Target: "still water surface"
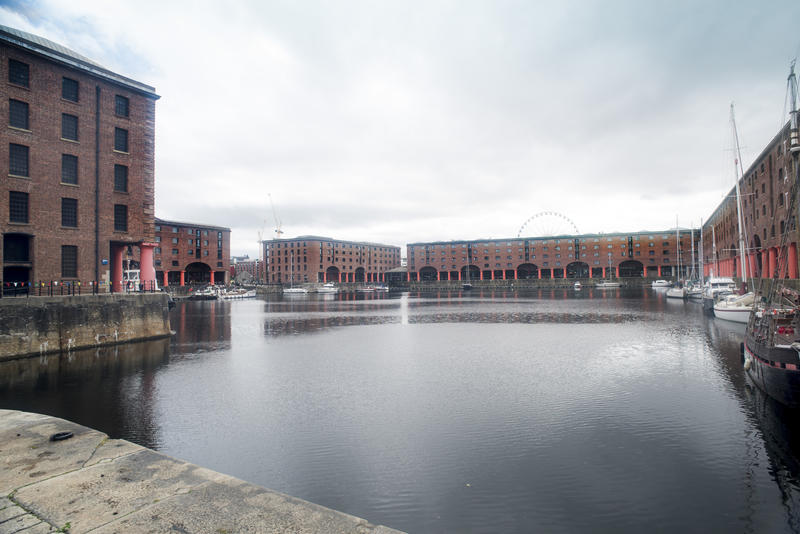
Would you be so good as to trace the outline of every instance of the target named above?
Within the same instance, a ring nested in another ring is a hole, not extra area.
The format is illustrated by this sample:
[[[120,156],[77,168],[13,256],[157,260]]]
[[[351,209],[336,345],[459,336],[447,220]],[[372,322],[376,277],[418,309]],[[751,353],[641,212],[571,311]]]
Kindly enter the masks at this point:
[[[669,301],[653,290],[553,291],[345,295],[223,302],[186,302],[171,312],[173,339],[0,364],[0,406],[61,416],[224,473],[408,532],[623,532],[660,531],[797,532],[800,528],[800,433],[784,421],[797,420],[747,384],[738,358],[744,327],[705,316],[698,304]]]

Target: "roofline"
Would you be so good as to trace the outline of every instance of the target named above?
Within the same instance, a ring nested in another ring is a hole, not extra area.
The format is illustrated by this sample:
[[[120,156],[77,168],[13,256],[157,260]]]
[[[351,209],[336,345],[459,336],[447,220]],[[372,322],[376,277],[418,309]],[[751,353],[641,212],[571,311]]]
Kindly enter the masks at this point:
[[[381,243],[360,241],[342,240],[321,236],[305,235],[294,237],[295,238],[268,239],[262,240],[265,242],[275,243],[283,241],[323,241],[328,242],[361,245],[384,247],[391,247],[399,249],[403,248],[400,246]]]
[[[170,225],[175,226],[194,227],[204,229],[210,229],[231,232],[230,228],[218,226],[203,224],[170,220],[161,219],[157,217],[155,219],[155,224],[160,225]]]
[[[445,241],[423,242],[408,243],[407,246],[445,245],[461,243],[502,242],[527,241],[547,241],[559,239],[563,239],[568,240],[573,239],[631,237],[636,236],[656,234],[668,234],[673,235],[676,231],[675,227],[670,229],[646,231],[581,234],[568,234],[552,236],[522,237],[455,240]],[[699,228],[679,228],[680,232],[687,233],[691,231],[699,232]]]
[[[69,56],[61,52],[34,42],[6,31],[0,24],[0,40],[34,54],[66,66],[77,69],[104,80],[129,89],[155,100],[161,97],[155,93],[155,88],[132,79],[113,72],[99,65],[82,60],[76,57]]]

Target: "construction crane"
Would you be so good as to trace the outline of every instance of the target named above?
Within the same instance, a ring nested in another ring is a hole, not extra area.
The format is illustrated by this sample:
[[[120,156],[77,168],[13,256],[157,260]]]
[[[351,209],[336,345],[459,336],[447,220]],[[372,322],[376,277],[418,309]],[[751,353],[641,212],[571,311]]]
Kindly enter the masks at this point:
[[[275,239],[280,239],[283,233],[282,228],[282,223],[277,215],[271,195],[272,194],[268,194],[275,223],[276,228],[275,229]]]

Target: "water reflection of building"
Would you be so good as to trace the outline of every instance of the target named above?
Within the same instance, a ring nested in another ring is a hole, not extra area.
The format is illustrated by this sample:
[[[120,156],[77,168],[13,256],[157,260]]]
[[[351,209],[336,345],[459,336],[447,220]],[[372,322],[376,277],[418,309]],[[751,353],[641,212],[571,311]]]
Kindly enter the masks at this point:
[[[231,303],[221,300],[209,300],[207,301],[189,301],[179,302],[170,314],[170,320],[174,330],[173,342],[178,345],[185,346],[202,345],[206,343],[230,343],[231,337],[231,318],[230,309]]]
[[[169,363],[169,339],[156,340],[40,357],[0,362],[0,404],[3,408],[30,411],[65,418],[104,432],[113,438],[124,438],[148,447],[158,448],[159,430],[155,413],[156,395],[156,377],[160,369]]]

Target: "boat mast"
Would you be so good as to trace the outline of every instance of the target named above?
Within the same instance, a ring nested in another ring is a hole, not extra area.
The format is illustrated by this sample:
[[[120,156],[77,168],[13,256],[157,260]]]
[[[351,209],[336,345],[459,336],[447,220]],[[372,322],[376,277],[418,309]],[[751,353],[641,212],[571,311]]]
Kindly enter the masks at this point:
[[[745,239],[743,227],[740,187],[740,177],[743,173],[740,174],[741,165],[741,156],[737,130],[736,128],[734,110],[734,104],[731,102],[730,113],[735,152],[734,163],[737,217],[739,240],[739,251],[743,285],[746,291],[747,285],[747,265],[745,259]]]
[[[704,284],[704,259],[703,252],[704,254],[703,243],[703,221],[701,217],[700,226],[700,231],[699,254],[698,262],[699,264],[699,269],[700,283],[702,287]]]
[[[678,217],[676,214],[676,242],[677,264],[677,270],[676,281],[680,279],[681,258],[680,249],[680,239],[679,228]]]
[[[719,276],[719,270],[717,252],[715,238],[715,227],[716,226],[712,225],[712,259],[713,265],[716,270],[717,276]],[[712,271],[711,275],[714,276],[714,274]]]
[[[695,253],[694,234],[693,229],[690,223],[691,241],[691,262],[690,279],[694,282],[696,278],[695,265]]]

